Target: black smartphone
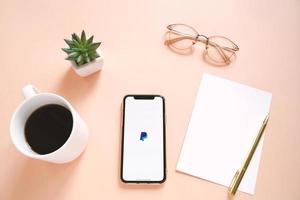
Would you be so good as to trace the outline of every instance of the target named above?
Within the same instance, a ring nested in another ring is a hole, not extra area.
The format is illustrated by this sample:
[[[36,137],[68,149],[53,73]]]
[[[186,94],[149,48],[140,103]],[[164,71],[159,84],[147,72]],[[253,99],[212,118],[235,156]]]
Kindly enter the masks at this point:
[[[121,159],[121,180],[126,183],[163,183],[166,179],[166,159],[165,112],[165,102],[164,97],[157,95],[126,95],[123,100],[123,113]]]

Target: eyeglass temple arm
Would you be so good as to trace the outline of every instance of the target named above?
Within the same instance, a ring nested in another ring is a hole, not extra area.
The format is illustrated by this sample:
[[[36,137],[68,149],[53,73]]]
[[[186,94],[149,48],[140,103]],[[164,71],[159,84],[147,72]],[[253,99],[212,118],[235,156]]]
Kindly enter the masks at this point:
[[[187,39],[195,41],[195,38],[194,38],[190,36],[182,36],[177,38],[171,39],[167,39],[165,42],[166,45],[170,45],[185,39]]]
[[[225,62],[228,62],[231,56],[229,57],[227,56],[223,50],[224,48],[226,51],[226,49],[230,51],[233,53],[235,53],[235,51],[231,51],[233,49],[227,48],[225,49],[225,47],[222,47],[213,42],[208,41],[208,45],[209,44],[215,48],[221,56]]]
[[[229,51],[233,53],[239,50],[238,46],[231,48],[232,47],[221,46],[214,42],[213,42],[207,38],[207,40],[205,42],[201,39],[200,38],[196,41],[204,42],[206,44],[210,44],[211,46],[218,47],[225,50]],[[234,42],[233,45],[235,45]]]

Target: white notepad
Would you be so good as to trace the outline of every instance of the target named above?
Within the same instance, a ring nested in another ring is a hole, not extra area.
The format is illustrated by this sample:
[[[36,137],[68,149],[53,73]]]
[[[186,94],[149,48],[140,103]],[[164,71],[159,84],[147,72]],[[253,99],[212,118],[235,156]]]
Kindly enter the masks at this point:
[[[271,102],[272,94],[264,91],[211,75],[204,74],[202,80],[195,103],[188,129],[177,165],[177,170],[206,180],[226,186],[229,186],[232,179],[235,173],[241,166],[247,156],[257,134],[264,119],[269,112]],[[258,147],[242,181],[239,190],[250,194],[254,194],[257,174],[262,150],[263,138],[262,138]]]

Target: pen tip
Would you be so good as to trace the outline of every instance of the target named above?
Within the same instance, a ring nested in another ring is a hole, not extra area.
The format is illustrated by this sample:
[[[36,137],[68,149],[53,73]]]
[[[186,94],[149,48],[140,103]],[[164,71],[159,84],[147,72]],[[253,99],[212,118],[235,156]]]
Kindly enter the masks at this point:
[[[265,124],[269,119],[269,113],[268,113],[265,118],[264,121]]]

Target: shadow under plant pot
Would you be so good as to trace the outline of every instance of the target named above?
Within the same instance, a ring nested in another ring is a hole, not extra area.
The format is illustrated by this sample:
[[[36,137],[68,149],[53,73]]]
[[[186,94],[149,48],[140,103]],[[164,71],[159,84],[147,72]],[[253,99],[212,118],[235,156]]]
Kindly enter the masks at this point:
[[[72,67],[74,70],[79,76],[84,77],[88,76],[102,69],[104,60],[102,55],[100,53],[100,57],[96,59],[95,60],[80,66],[79,66],[73,61],[71,61]]]

